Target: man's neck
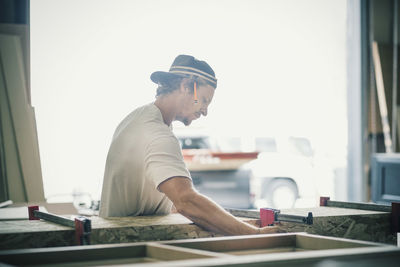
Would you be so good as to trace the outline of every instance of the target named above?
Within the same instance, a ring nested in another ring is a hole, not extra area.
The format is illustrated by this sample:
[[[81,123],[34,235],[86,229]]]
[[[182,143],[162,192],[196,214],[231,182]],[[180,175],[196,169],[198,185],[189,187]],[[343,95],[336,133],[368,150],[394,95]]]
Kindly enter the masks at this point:
[[[173,94],[168,94],[166,95],[162,95],[158,97],[154,103],[160,110],[163,118],[164,123],[169,126],[170,126],[172,122],[175,118],[177,113],[176,106],[177,108],[176,101],[176,96],[173,96]]]

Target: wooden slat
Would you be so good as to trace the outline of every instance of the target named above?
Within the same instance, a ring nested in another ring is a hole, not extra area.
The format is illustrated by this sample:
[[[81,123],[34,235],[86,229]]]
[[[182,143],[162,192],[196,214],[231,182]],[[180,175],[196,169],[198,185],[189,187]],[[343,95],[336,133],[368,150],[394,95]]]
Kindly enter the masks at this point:
[[[11,199],[15,201],[23,202],[27,201],[27,196],[23,179],[22,173],[19,162],[18,151],[16,143],[9,99],[6,86],[5,67],[0,57],[0,124],[0,134],[2,149],[2,177],[1,177],[3,189],[2,195],[6,198],[3,199]],[[8,177],[13,177],[12,181],[9,181]]]
[[[393,153],[392,146],[392,141],[390,133],[390,128],[389,124],[388,115],[387,105],[384,86],[382,70],[379,52],[378,45],[375,40],[372,44],[372,53],[375,73],[375,77],[377,90],[379,107],[380,111],[381,118],[383,130],[385,147],[387,153]]]
[[[39,153],[38,141],[34,116],[34,111],[29,103],[26,88],[26,76],[24,72],[24,65],[20,38],[16,36],[0,34],[0,54],[4,81],[9,111],[11,118],[10,125],[7,126],[12,128],[12,132],[17,151],[5,151],[7,165],[11,161],[7,160],[8,154],[12,154],[16,152],[18,165],[22,176],[23,186],[26,192],[26,199],[16,199],[11,195],[8,197],[15,202],[20,201],[25,201],[40,202],[44,201],[44,193]],[[8,183],[12,182],[15,177],[10,176],[8,165],[7,169]],[[2,99],[2,102],[6,100]]]
[[[150,243],[146,247],[146,256],[152,258],[165,261],[178,260],[190,259],[203,258],[207,258],[220,257],[227,256],[223,254],[207,251],[181,247],[165,245],[165,244]]]
[[[305,251],[304,249],[299,249],[295,247],[276,247],[278,248],[259,249],[246,250],[234,251],[228,252],[229,254],[234,255],[246,255],[263,254],[280,253],[284,252],[288,252]]]
[[[98,245],[73,247],[53,248],[31,249],[12,250],[6,251],[0,251],[0,262],[4,262],[18,265],[59,264],[67,264],[73,266],[79,263],[86,266],[89,266],[107,263],[108,264],[117,264],[156,261],[165,261],[204,258],[222,257],[227,255],[217,253],[199,250],[177,247],[154,243],[134,243],[136,244]]]
[[[32,249],[6,250],[0,251],[0,262],[19,265],[28,265],[49,264],[85,261],[107,260],[129,258],[141,258],[146,257],[146,244],[141,243],[133,244],[135,245],[130,244],[122,246],[114,245],[80,246],[66,247],[48,248]]]
[[[189,248],[199,249],[216,252],[226,252],[243,250],[254,249],[261,249],[278,247],[282,247],[295,246],[296,234],[265,234],[267,235],[238,236],[232,237],[208,238],[204,239],[190,240],[168,241],[164,241],[163,244],[171,245]]]

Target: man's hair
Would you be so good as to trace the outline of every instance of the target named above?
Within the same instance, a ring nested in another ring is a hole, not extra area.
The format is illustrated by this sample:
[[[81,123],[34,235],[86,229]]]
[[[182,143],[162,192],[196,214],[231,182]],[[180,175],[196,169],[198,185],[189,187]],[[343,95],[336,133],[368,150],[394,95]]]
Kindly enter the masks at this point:
[[[181,83],[184,78],[188,78],[190,79],[186,80],[184,86],[187,88],[189,88],[191,93],[193,93],[194,89],[194,82],[198,83],[197,84],[197,87],[207,85],[207,84],[203,79],[190,75],[192,76],[184,77],[176,77],[170,78],[158,83],[158,87],[156,93],[156,97],[161,95],[165,95],[170,93],[180,88]]]

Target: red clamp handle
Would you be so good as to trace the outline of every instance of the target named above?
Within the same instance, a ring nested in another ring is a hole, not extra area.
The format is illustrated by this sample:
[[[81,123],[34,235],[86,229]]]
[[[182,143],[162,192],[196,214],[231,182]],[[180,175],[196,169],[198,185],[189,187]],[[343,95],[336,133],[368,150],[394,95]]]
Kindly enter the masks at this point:
[[[330,197],[320,197],[320,206],[327,206],[327,201],[330,200]]]
[[[75,218],[74,223],[75,221],[75,235],[76,241],[78,245],[90,245],[91,224],[91,220],[88,219],[82,216],[78,216],[80,217]]]
[[[260,212],[261,226],[262,227],[274,225],[275,221],[276,214],[276,210],[275,209],[265,208],[260,208]]]
[[[35,209],[36,210],[39,210],[39,206],[29,206],[28,208],[29,220],[40,220],[40,218],[36,217],[34,214]]]

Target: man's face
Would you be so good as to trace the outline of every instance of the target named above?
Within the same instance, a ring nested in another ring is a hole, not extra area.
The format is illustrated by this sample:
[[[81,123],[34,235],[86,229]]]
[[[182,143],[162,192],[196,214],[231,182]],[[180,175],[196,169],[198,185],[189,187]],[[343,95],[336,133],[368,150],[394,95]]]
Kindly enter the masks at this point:
[[[208,107],[212,100],[215,90],[212,86],[208,85],[204,85],[202,86],[197,86],[197,98],[199,102],[195,103],[194,94],[189,93],[189,89],[185,89],[186,93],[182,106],[181,112],[177,113],[176,120],[180,121],[186,125],[186,126],[190,125],[192,121],[198,119],[201,115],[206,116],[208,111]]]

